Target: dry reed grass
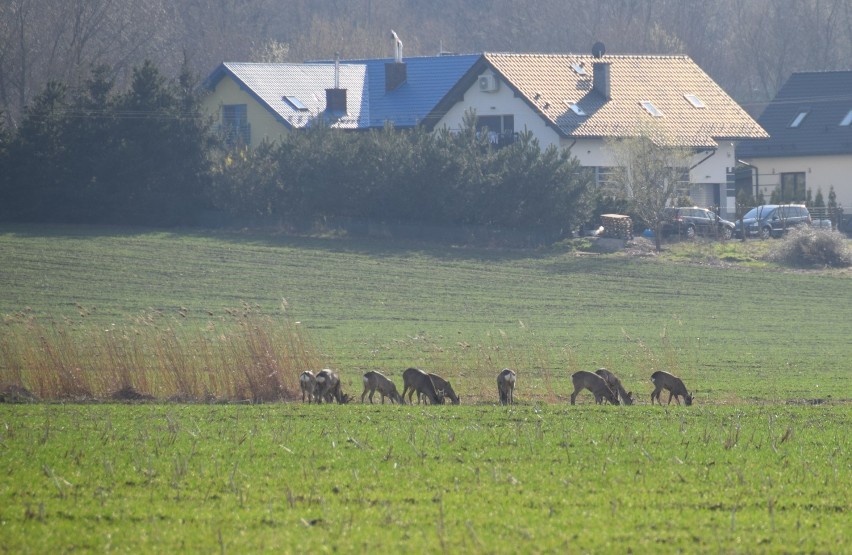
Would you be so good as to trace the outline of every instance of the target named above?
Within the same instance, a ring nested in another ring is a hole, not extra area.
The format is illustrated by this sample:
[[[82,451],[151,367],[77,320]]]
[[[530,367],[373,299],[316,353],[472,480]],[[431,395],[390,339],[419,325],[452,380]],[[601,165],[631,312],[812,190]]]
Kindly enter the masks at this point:
[[[303,370],[321,368],[320,356],[305,332],[297,323],[263,314],[258,308],[246,304],[217,318],[212,316],[201,329],[180,316],[170,317],[152,309],[125,326],[94,327],[81,320],[39,321],[27,310],[5,316],[0,334],[0,389],[23,388],[42,400],[88,400],[118,398],[134,399],[149,398],[185,401],[236,401],[265,402],[296,399],[298,392],[298,376]]]

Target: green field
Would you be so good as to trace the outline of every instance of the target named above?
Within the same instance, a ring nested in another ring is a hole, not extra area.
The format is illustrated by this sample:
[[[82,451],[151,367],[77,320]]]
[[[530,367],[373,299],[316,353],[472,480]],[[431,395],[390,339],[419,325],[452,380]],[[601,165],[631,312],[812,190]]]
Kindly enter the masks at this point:
[[[338,238],[303,238],[272,234],[175,232],[81,227],[0,226],[0,386],[14,381],[11,351],[57,329],[72,350],[116,333],[132,343],[139,336],[141,366],[151,345],[173,336],[172,349],[228,333],[237,307],[298,331],[315,350],[316,362],[339,371],[346,391],[360,398],[360,375],[367,369],[380,369],[400,384],[401,370],[413,365],[448,376],[463,399],[461,407],[270,404],[0,404],[0,550],[9,553],[87,551],[158,552],[362,552],[375,550],[469,552],[844,552],[850,550],[852,382],[851,274],[847,271],[790,271],[759,260],[769,243],[669,245],[663,256],[577,254],[561,248],[519,251]],[[612,368],[640,402],[636,407],[596,406],[586,391],[575,406],[567,405],[572,371]],[[681,376],[697,398],[695,406],[650,407],[648,375],[661,367]],[[518,370],[517,406],[496,407],[495,374],[506,365]],[[239,356],[222,359],[239,366]]]
[[[41,321],[64,318],[79,326],[105,330],[126,326],[147,314],[156,313],[163,325],[199,330],[220,320],[228,309],[247,303],[276,318],[286,317],[299,324],[319,350],[323,365],[337,369],[350,389],[359,389],[361,373],[374,368],[397,378],[407,366],[421,366],[452,378],[460,393],[491,401],[492,377],[504,366],[517,368],[521,382],[517,397],[561,399],[569,392],[568,377],[573,371],[607,366],[620,375],[628,389],[650,393],[648,376],[660,367],[681,375],[704,403],[809,399],[852,400],[850,321],[852,276],[848,271],[808,272],[720,264],[717,252],[688,249],[693,257],[678,263],[647,257],[576,255],[570,252],[469,249],[385,241],[325,239],[234,233],[173,233],[78,227],[11,227],[0,228],[0,310],[10,324],[23,309]]]
[[[495,407],[308,406],[277,404],[254,406],[156,405],[130,406],[0,405],[0,546],[8,553],[101,552],[398,552],[505,553],[528,552],[577,553],[615,552],[840,553],[849,550],[850,428],[852,420],[848,407],[681,407],[670,410],[654,407],[541,406]]]

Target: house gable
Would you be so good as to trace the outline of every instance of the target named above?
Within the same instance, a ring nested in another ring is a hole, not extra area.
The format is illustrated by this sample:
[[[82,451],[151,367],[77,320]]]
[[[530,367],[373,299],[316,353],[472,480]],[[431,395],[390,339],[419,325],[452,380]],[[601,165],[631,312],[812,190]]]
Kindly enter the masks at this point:
[[[369,120],[369,106],[367,90],[366,67],[362,64],[339,64],[338,69],[332,64],[222,63],[203,84],[212,93],[205,101],[208,111],[218,114],[221,106],[232,103],[236,100],[250,101],[249,120],[258,140],[263,137],[274,138],[287,129],[308,127],[317,117],[324,117],[329,126],[344,129],[356,129],[361,121]],[[346,112],[326,113],[327,89],[335,89],[335,70],[339,89],[346,89]],[[271,124],[267,121],[271,118],[277,124]]]

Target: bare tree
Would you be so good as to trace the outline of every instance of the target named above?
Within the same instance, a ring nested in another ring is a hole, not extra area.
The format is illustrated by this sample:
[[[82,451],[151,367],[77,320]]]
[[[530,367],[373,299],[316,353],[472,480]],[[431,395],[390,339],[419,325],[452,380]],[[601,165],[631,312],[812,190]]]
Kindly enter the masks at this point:
[[[657,251],[661,250],[661,236],[662,210],[675,198],[678,188],[688,170],[693,152],[689,149],[678,145],[666,136],[660,127],[642,123],[638,127],[638,136],[608,140],[607,146],[612,156],[614,167],[613,180],[618,186],[617,194],[628,201],[631,212],[648,224],[653,226]]]
[[[128,81],[132,67],[147,58],[162,64],[165,59],[176,58],[175,73],[180,65],[179,56],[173,56],[174,48],[160,48],[168,42],[169,22],[163,0],[140,0],[136,3],[117,0],[77,0],[62,2],[47,0],[8,0],[0,4],[0,108],[5,112],[10,123],[15,126],[22,110],[32,97],[40,92],[48,81],[57,80],[76,87],[90,74],[91,68],[102,65],[109,66],[122,85]]]

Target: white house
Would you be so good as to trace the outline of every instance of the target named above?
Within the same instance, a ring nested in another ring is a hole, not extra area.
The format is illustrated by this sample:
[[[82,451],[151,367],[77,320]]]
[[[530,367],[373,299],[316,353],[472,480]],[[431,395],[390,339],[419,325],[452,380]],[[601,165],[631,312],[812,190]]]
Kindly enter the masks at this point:
[[[593,55],[492,53],[422,57],[297,64],[221,64],[206,81],[210,93],[205,104],[226,130],[243,129],[241,136],[246,144],[255,144],[264,138],[272,139],[289,129],[303,128],[316,117],[323,117],[334,126],[355,130],[380,128],[390,121],[397,127],[460,128],[466,112],[476,110],[479,128],[487,128],[497,146],[511,141],[517,131],[531,131],[543,147],[550,145],[571,149],[582,165],[595,168],[600,183],[606,183],[613,163],[607,140],[635,136],[650,122],[675,144],[695,150],[689,169],[689,195],[697,205],[718,207],[724,216],[734,212],[736,155],[735,144],[744,139],[766,139],[768,133],[687,56],[604,55],[602,45],[597,44]]]
[[[737,154],[740,159],[752,166],[752,185],[769,199],[773,190],[782,189],[785,199],[804,201],[808,190],[814,195],[820,190],[827,202],[831,187],[835,191],[838,204],[845,208],[845,212],[852,212],[852,71],[794,72],[757,120],[772,135],[768,141],[745,141],[738,146]]]
[[[723,214],[734,212],[735,143],[744,139],[763,139],[769,136],[747,113],[687,56],[515,54],[485,53],[429,117],[434,126],[460,127],[466,110],[475,109],[480,125],[486,125],[497,140],[524,129],[531,131],[543,146],[552,145],[569,148],[584,166],[597,168],[598,180],[605,183],[613,161],[606,142],[610,139],[636,136],[648,121],[677,144],[695,150],[689,169],[689,195],[698,205],[719,207]]]

